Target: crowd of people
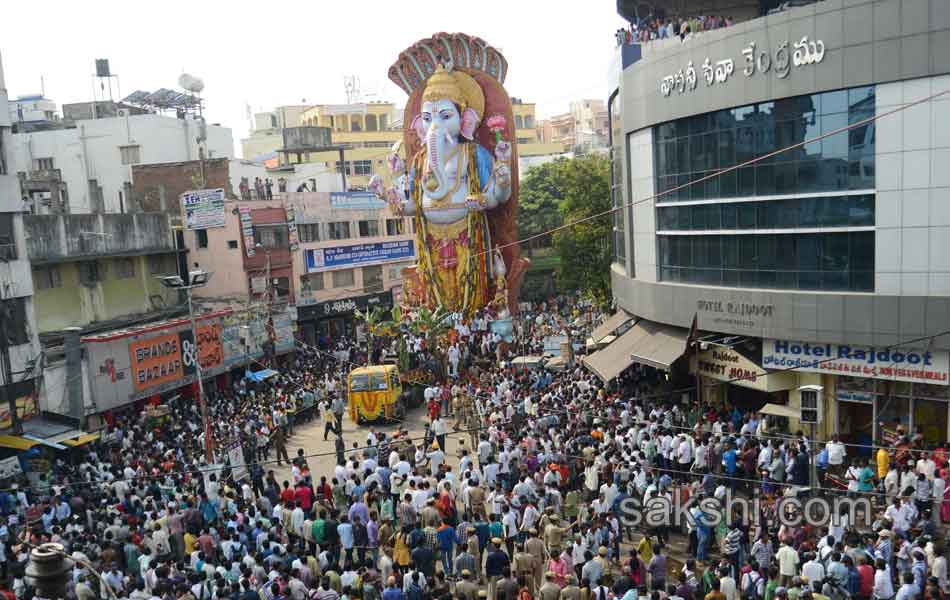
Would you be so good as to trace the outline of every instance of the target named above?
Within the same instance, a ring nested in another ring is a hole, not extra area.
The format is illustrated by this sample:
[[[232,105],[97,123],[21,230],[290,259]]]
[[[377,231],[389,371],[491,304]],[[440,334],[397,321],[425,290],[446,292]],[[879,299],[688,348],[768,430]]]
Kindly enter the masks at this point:
[[[728,27],[734,24],[732,17],[719,15],[698,15],[689,17],[676,17],[666,18],[650,17],[642,20],[637,23],[631,23],[629,27],[621,28],[616,31],[615,35],[618,46],[637,44],[662,39],[678,38],[682,41],[686,41],[696,34],[706,31]]]
[[[347,340],[335,340],[332,352],[301,346],[294,363],[264,382],[241,381],[208,397],[216,448],[242,445],[249,475],[236,481],[232,469],[205,464],[202,422],[196,403],[183,397],[169,402],[169,416],[158,422],[146,412],[131,411],[111,417],[108,432],[74,464],[58,461],[38,483],[19,482],[0,491],[0,564],[7,598],[29,600],[36,593],[24,570],[32,546],[55,541],[76,561],[66,586],[69,599],[296,600],[477,600],[632,600],[644,595],[653,600],[943,600],[950,587],[942,529],[950,499],[945,499],[948,453],[930,449],[918,436],[903,436],[895,446],[877,448],[870,464],[837,438],[822,444],[801,434],[785,435],[769,418],[734,407],[700,404],[687,392],[672,390],[665,375],[637,364],[607,386],[577,362],[558,372],[512,369],[499,353],[500,339],[482,324],[458,322],[451,337],[458,354],[453,377],[426,385],[426,434],[413,438],[404,425],[386,434],[377,428],[357,428],[358,436],[344,439],[345,373],[375,350]],[[781,522],[776,500],[794,493],[866,496],[875,501],[866,519],[823,524]],[[530,311],[518,323],[514,346],[540,350],[545,336],[573,332],[583,337],[594,321],[567,298]],[[731,494],[762,498],[761,515],[714,523],[700,499],[726,499]],[[321,417],[325,439],[333,435],[335,466],[319,470],[313,449],[292,447],[296,431]],[[671,506],[693,499],[685,520],[635,521],[630,507]],[[843,481],[845,488],[819,492],[809,486],[812,459],[830,481]],[[437,352],[412,339],[410,347],[427,360]]]

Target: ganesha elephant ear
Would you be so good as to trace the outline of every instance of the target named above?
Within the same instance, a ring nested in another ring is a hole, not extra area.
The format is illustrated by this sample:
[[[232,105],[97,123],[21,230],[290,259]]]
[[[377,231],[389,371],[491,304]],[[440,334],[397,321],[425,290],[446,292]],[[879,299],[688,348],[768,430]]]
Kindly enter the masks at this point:
[[[411,124],[411,128],[415,131],[421,143],[425,143],[426,135],[426,129],[423,123],[421,114],[414,116]]]
[[[462,136],[469,140],[474,139],[474,134],[479,122],[479,117],[477,112],[471,108],[467,108],[462,112],[461,121],[460,132]]]

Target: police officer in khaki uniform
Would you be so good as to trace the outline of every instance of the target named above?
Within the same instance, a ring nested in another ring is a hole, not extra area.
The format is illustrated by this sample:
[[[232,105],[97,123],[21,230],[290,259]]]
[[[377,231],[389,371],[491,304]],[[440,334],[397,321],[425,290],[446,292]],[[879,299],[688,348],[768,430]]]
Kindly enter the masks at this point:
[[[542,568],[547,562],[548,554],[543,542],[538,536],[538,530],[532,527],[529,531],[529,537],[524,544],[525,551],[533,556],[534,560],[533,566],[534,572],[532,578],[534,582],[533,589],[537,589],[542,583]]]
[[[559,600],[561,589],[554,581],[555,573],[551,571],[545,572],[545,583],[539,588],[538,595],[539,600]]]
[[[569,575],[567,578],[567,585],[560,591],[560,600],[581,600],[581,591],[577,584],[577,579],[575,575]]]
[[[456,582],[455,587],[455,597],[465,600],[477,600],[479,586],[471,581],[472,572],[465,568],[461,573],[461,581]]]
[[[540,566],[536,558],[531,554],[526,551],[524,544],[518,544],[518,546],[512,560],[512,569],[516,578],[523,576],[528,584],[529,591],[534,595],[537,589],[536,571]]]

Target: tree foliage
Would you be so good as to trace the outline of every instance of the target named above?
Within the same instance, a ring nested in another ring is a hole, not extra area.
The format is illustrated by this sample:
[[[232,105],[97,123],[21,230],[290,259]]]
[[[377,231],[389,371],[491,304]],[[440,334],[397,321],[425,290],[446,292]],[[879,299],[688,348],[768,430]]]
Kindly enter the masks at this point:
[[[603,215],[590,220],[571,225],[553,235],[554,246],[560,258],[558,273],[559,287],[566,291],[581,291],[600,303],[610,299],[610,277],[612,222],[610,213],[602,214],[611,209],[609,160],[602,155],[586,155],[570,159],[560,159],[531,169],[522,183],[520,194],[520,231],[523,238],[551,229],[565,223],[573,223],[595,215]]]

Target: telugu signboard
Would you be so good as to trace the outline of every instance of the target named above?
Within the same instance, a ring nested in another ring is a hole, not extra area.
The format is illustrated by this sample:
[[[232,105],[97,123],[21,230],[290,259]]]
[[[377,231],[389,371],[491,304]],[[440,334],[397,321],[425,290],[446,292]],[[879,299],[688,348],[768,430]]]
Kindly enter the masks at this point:
[[[787,340],[765,339],[763,343],[763,366],[772,369],[786,369],[860,377],[948,386],[948,371],[950,367],[950,356],[947,351],[898,348],[878,348],[863,346],[836,344],[808,343]]]
[[[410,240],[399,240],[395,241],[312,249],[305,250],[307,272],[318,272],[347,267],[362,266],[410,260],[414,258],[414,242]]]
[[[213,189],[197,190],[185,192],[181,195],[182,211],[185,217],[185,227],[190,230],[199,230],[217,227],[222,227],[226,226],[225,203],[225,194],[223,188]]]

